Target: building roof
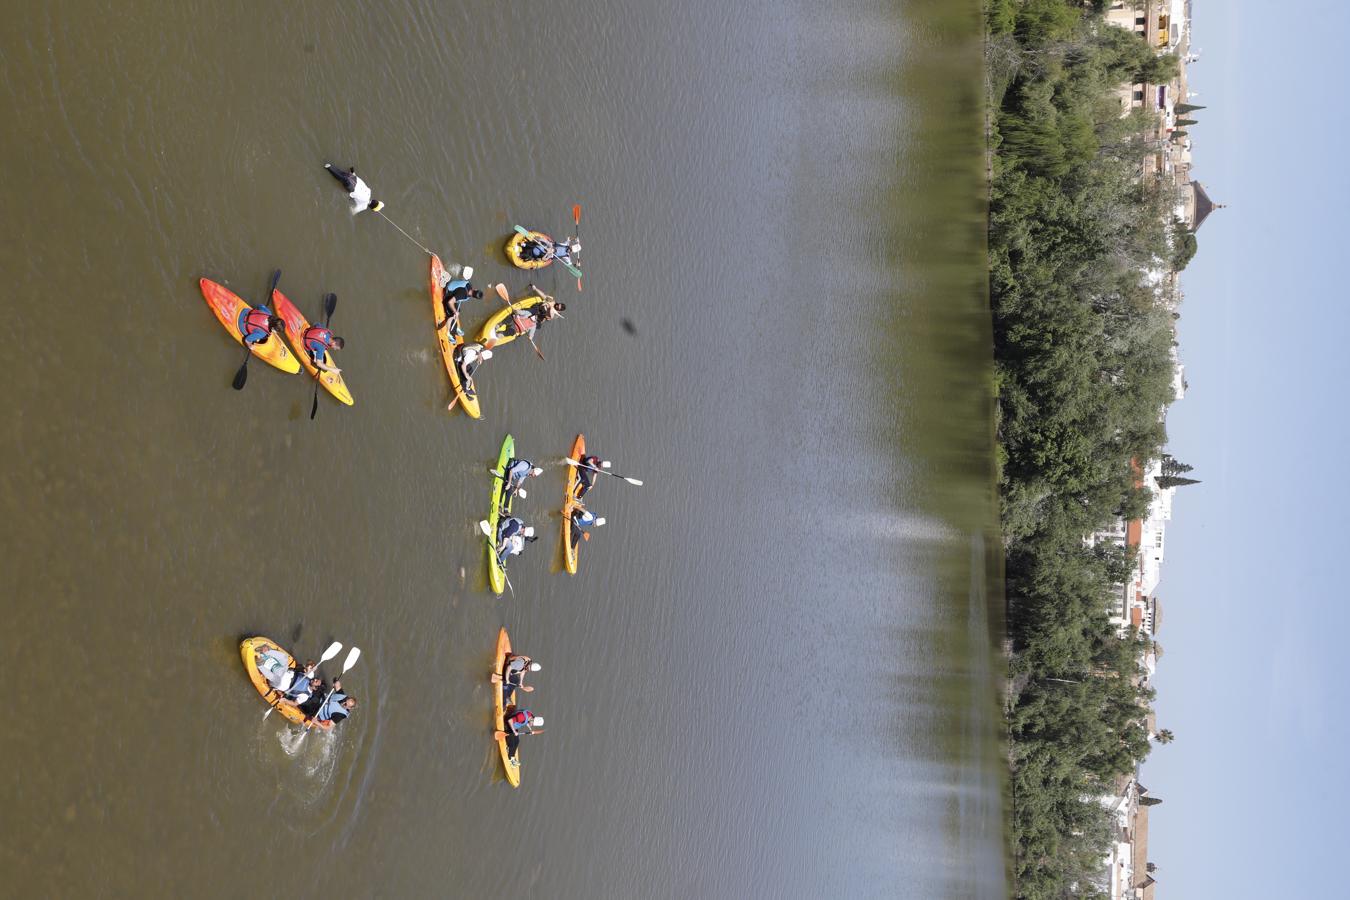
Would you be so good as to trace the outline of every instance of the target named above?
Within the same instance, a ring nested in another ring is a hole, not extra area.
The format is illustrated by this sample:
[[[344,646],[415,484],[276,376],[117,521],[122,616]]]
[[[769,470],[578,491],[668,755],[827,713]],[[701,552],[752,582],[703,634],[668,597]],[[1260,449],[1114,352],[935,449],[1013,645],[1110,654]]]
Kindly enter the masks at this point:
[[[1223,204],[1215,204],[1207,194],[1202,184],[1193,180],[1190,184],[1194,195],[1194,220],[1191,228],[1192,232],[1197,231],[1205,219],[1214,209],[1223,208]]]
[[[1155,637],[1161,628],[1162,610],[1162,605],[1160,600],[1155,597],[1153,600],[1153,610],[1152,633]]]
[[[1140,805],[1133,825],[1132,866],[1135,881],[1130,887],[1146,887],[1145,881],[1149,878],[1147,874],[1148,850],[1149,807]]]
[[[1126,532],[1126,544],[1127,548],[1135,548],[1140,545],[1142,530],[1142,520],[1138,519],[1133,519],[1128,522]]]

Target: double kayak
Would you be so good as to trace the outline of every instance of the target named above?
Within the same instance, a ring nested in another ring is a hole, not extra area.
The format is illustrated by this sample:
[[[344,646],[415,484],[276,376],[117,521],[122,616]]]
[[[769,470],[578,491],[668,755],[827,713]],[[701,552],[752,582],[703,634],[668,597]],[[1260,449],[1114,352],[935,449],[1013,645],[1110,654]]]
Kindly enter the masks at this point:
[[[455,394],[455,398],[467,414],[474,419],[482,418],[476,392],[464,385],[454,358],[455,349],[464,343],[463,335],[454,335],[448,323],[436,331],[439,348]],[[446,272],[438,256],[432,253],[430,262],[429,285],[433,319],[433,324],[441,322],[444,315],[442,286],[447,279]]]
[[[505,571],[498,558],[496,545],[499,523],[502,514],[510,515],[511,501],[509,497],[503,506],[503,497],[505,493],[505,467],[514,454],[514,440],[512,435],[508,434],[502,444],[494,471],[503,473],[503,477],[494,477],[491,495],[491,508],[488,516],[487,553],[490,585],[495,594],[501,595],[505,589]]]
[[[506,778],[513,788],[519,786],[521,777],[519,750],[515,756],[510,755],[506,743],[505,737],[496,740],[504,768]],[[504,675],[505,658],[511,651],[511,644],[507,631],[503,626],[499,633],[495,654],[493,671],[499,675]],[[503,701],[503,692],[505,685],[503,680],[503,684],[491,684],[494,696],[494,731],[505,731],[505,705]]]
[[[311,326],[309,322],[292,302],[280,290],[274,289],[272,295],[272,302],[277,313],[283,320],[287,337],[297,357],[311,377],[317,378],[326,390],[344,404],[351,406],[354,401],[340,373],[321,370],[311,362],[310,356],[304,345],[303,336]],[[331,366],[335,364],[331,354],[325,351],[321,362]]]
[[[206,278],[200,278],[200,287],[206,301],[219,321],[238,343],[243,344],[243,320],[250,308],[248,304],[235,294],[223,286]],[[300,371],[301,364],[276,334],[269,334],[266,340],[247,346],[253,354],[273,366],[287,373],[294,374]]]
[[[520,226],[515,226],[516,230],[508,240],[504,249],[505,254],[512,264],[519,268],[530,270],[542,269],[554,262],[552,257],[541,259],[531,259],[523,256],[523,249],[526,241],[548,242],[547,246],[552,246],[554,240],[548,235],[539,231],[527,231]]]
[[[574,540],[571,515],[578,501],[577,492],[580,483],[579,468],[575,466],[569,466],[562,512],[563,546],[565,569],[570,574],[576,574],[578,567],[578,547],[581,538],[578,534]],[[584,435],[578,434],[569,457],[579,463],[586,453]]]
[[[255,636],[241,642],[240,653],[245,668],[254,687],[267,703],[272,706],[287,720],[296,724],[304,724],[306,717],[297,705],[283,698],[282,694],[271,686],[259,668],[257,660],[258,654],[266,653],[275,656],[284,656],[287,666],[292,669],[298,669],[295,659],[276,643],[265,637]],[[331,729],[334,724],[330,721],[316,721],[313,725],[326,731]]]

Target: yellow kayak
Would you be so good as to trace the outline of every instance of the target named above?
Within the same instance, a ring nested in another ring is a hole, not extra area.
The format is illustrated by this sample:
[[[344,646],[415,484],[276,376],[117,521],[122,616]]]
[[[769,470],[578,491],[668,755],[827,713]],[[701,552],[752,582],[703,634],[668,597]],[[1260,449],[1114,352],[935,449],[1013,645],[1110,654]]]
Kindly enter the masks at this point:
[[[256,654],[267,651],[277,651],[286,656],[288,666],[293,669],[297,667],[294,658],[276,643],[265,637],[255,636],[241,641],[240,652],[245,668],[253,685],[260,695],[284,717],[289,721],[296,724],[304,724],[306,717],[297,705],[282,698],[281,693],[272,688],[257,666]],[[330,721],[316,721],[312,725],[326,731],[331,729],[334,724]]]
[[[562,512],[563,544],[565,568],[569,574],[576,574],[578,567],[578,546],[581,539],[573,540],[571,515],[577,499],[577,490],[580,482],[579,469],[574,466],[568,466],[565,499]],[[586,455],[584,435],[579,434],[575,440],[570,457],[578,462]]]
[[[539,259],[527,259],[522,256],[522,248],[527,239],[520,231],[516,231],[509,239],[504,248],[506,256],[516,267],[529,270],[535,270],[544,268],[553,262],[553,258]],[[540,231],[531,231],[529,239],[548,243],[552,247],[552,237]]]
[[[509,307],[504,306],[490,317],[479,333],[477,341],[487,346],[496,346],[508,343],[516,339],[519,335],[511,324],[510,319],[515,313],[542,302],[538,297],[532,297],[513,302]]]

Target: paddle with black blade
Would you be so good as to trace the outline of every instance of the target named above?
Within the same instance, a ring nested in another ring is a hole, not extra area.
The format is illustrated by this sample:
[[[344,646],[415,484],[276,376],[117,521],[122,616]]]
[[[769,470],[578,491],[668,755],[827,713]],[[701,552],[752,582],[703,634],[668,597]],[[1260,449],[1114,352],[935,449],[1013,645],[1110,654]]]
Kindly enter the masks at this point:
[[[247,380],[247,364],[254,354],[252,347],[245,342],[246,355],[243,363],[237,372],[231,386],[236,390],[242,390]],[[271,294],[275,290],[281,276],[281,269],[275,270],[275,272],[266,295],[270,303]],[[271,338],[270,332],[268,338],[264,338],[264,341]]]
[[[508,290],[503,283],[497,283],[495,287],[496,292],[506,305],[507,309],[513,314],[506,320],[510,322],[515,312],[512,306]],[[528,332],[521,332],[527,339],[534,351],[541,361],[545,360],[544,356],[535,343],[532,334]]]
[[[359,648],[353,646],[346,657],[341,674],[334,679],[335,683],[353,667],[359,658],[361,652]],[[323,711],[336,689],[331,687],[318,708],[319,713]],[[303,743],[304,739],[312,729],[315,720],[311,717],[308,721],[299,743]]]
[[[334,293],[328,293],[324,299],[324,328],[328,328],[331,318],[336,308],[337,298]],[[314,394],[310,417],[312,421],[316,417],[318,406],[318,397],[320,382],[324,371],[316,366]],[[305,348],[301,347],[302,352],[308,352]]]
[[[580,468],[585,468],[597,472],[619,478],[635,486],[642,486],[644,482],[636,478],[626,476],[601,468],[597,468],[583,463],[568,456],[564,461],[567,465]]]
[[[574,204],[573,208],[573,212],[575,227],[575,232],[578,242],[580,237],[581,208],[580,204]],[[577,272],[577,286],[578,292],[582,292],[582,280],[580,272]]]
[[[316,665],[321,665],[335,657],[341,650],[343,645],[339,642],[335,641],[326,649]],[[264,714],[263,719],[267,719],[276,708],[276,704],[285,698],[279,695],[275,700],[271,701],[272,704]],[[274,689],[274,693],[281,694]]]

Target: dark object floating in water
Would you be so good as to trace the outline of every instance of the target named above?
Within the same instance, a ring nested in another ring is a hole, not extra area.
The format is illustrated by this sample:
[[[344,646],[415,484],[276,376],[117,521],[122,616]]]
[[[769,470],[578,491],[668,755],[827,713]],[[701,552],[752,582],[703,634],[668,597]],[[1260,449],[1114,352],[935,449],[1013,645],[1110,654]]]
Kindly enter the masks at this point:
[[[636,326],[629,318],[622,318],[621,322],[623,329],[629,334],[634,336],[637,332]]]

